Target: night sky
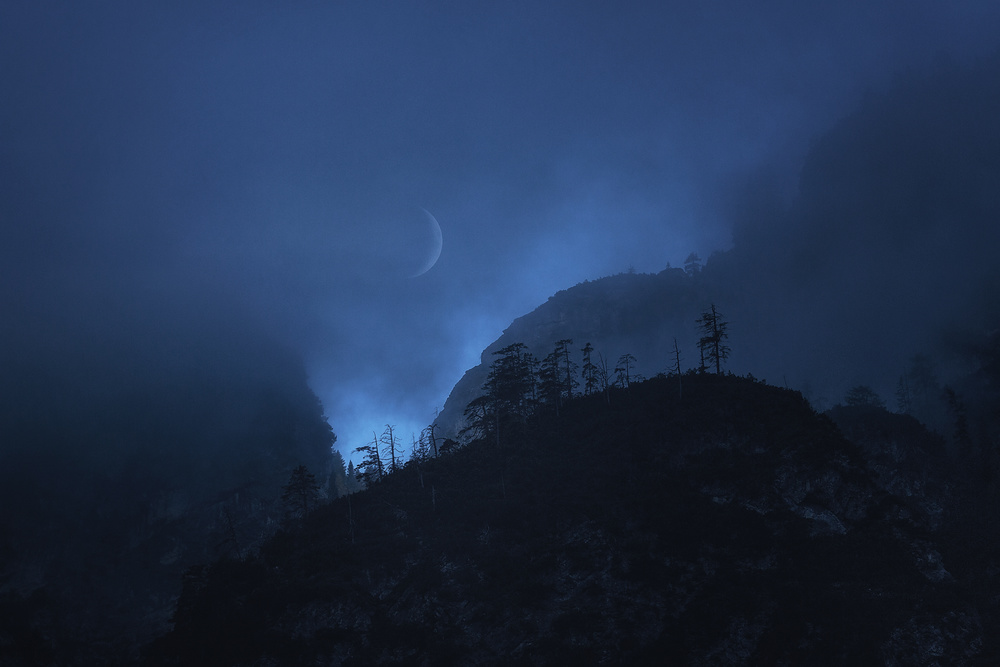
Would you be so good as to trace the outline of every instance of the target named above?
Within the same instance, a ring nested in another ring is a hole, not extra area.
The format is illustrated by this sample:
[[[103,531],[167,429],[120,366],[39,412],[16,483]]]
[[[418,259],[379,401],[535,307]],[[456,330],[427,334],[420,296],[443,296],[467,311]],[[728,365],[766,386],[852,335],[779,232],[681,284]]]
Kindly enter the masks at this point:
[[[1000,42],[1000,3],[907,1],[611,2],[144,2],[0,2],[0,341],[26,365],[50,363],[68,348],[85,355],[89,341],[143,336],[141,332],[225,319],[259,331],[299,354],[346,455],[392,422],[408,438],[433,420],[452,386],[511,321],[574,283],[628,270],[656,272],[696,251],[704,258],[733,244],[733,191],[759,173],[792,198],[802,161],[818,136],[859,105],[866,95],[945,58],[960,64],[994,53]],[[433,268],[415,277],[437,250],[427,211],[441,224],[443,247]]]

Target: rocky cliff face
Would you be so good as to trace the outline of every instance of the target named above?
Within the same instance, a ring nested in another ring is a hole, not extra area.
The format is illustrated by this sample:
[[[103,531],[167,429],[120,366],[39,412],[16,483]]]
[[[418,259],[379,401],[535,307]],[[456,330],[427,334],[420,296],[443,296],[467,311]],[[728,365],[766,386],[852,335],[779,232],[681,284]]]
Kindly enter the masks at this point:
[[[480,364],[466,372],[453,389],[436,421],[441,433],[446,437],[456,438],[464,425],[463,413],[468,403],[480,395],[496,351],[516,342],[524,343],[535,357],[540,359],[551,352],[559,339],[573,339],[574,362],[580,363],[580,350],[588,341],[594,347],[593,358],[595,364],[601,355],[613,370],[620,355],[628,353],[637,358],[637,372],[649,377],[666,370],[673,365],[672,349],[675,336],[682,351],[682,365],[687,368],[697,365],[695,321],[710,302],[709,291],[718,292],[680,269],[667,269],[658,274],[621,274],[579,284],[574,287],[557,293],[533,311],[513,321],[503,334],[482,353]]]

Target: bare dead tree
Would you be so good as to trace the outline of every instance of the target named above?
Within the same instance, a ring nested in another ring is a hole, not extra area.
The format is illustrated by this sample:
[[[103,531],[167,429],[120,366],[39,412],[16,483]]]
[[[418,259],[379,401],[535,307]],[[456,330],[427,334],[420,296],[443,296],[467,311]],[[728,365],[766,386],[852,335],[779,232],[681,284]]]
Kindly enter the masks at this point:
[[[383,451],[383,456],[387,451],[389,460],[389,472],[395,472],[401,465],[401,456],[403,451],[397,442],[394,432],[394,426],[386,424],[386,428],[379,440],[380,443],[384,446]]]

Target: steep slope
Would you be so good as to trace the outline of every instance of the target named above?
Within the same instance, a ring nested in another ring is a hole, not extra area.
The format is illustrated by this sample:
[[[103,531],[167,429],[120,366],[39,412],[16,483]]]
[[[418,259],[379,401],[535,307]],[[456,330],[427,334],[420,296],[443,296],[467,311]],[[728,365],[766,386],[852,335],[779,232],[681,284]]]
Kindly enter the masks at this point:
[[[906,485],[870,468],[874,458],[844,438],[830,420],[813,412],[799,394],[743,378],[686,375],[680,399],[677,378],[654,379],[612,394],[610,406],[600,397],[576,400],[555,416],[541,418],[501,446],[479,442],[418,466],[414,463],[370,489],[326,506],[268,542],[257,556],[188,572],[173,632],[147,649],[148,665],[337,664],[926,664],[929,660],[989,664],[997,658],[995,585],[968,566],[969,552],[949,556],[956,505],[937,485],[926,485],[916,497],[899,491]],[[938,480],[949,479],[949,464],[926,466]],[[910,421],[921,441],[913,460],[932,438]]]
[[[452,390],[436,422],[443,436],[455,438],[464,425],[463,413],[468,403],[481,394],[495,352],[513,343],[524,343],[536,358],[541,359],[551,352],[559,339],[573,339],[573,360],[579,362],[579,349],[589,342],[594,346],[593,359],[595,364],[602,355],[612,370],[620,355],[631,354],[636,358],[637,372],[651,377],[673,365],[672,348],[675,336],[682,350],[684,367],[696,366],[695,320],[720,290],[710,288],[706,282],[679,269],[668,269],[656,274],[620,274],[582,283],[557,293],[533,311],[514,320],[498,339],[483,351],[479,365],[467,371]]]

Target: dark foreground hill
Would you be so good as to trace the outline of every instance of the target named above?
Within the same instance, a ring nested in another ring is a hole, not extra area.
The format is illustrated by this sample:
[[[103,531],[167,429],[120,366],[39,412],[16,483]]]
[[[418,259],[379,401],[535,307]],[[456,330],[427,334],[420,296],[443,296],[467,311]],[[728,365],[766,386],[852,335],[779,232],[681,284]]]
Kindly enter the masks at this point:
[[[679,398],[677,378],[657,378],[611,394],[575,400],[556,417],[541,418],[498,444],[478,442],[419,466],[412,464],[372,488],[323,507],[270,540],[255,557],[188,571],[173,631],[146,649],[148,665],[746,664],[841,665],[996,664],[999,656],[993,538],[986,539],[985,510],[970,511],[973,495],[956,482],[960,468],[943,443],[910,419],[868,409],[838,411],[836,423],[860,436],[861,445],[848,441],[831,418],[816,414],[800,394],[743,378],[687,375]]]

